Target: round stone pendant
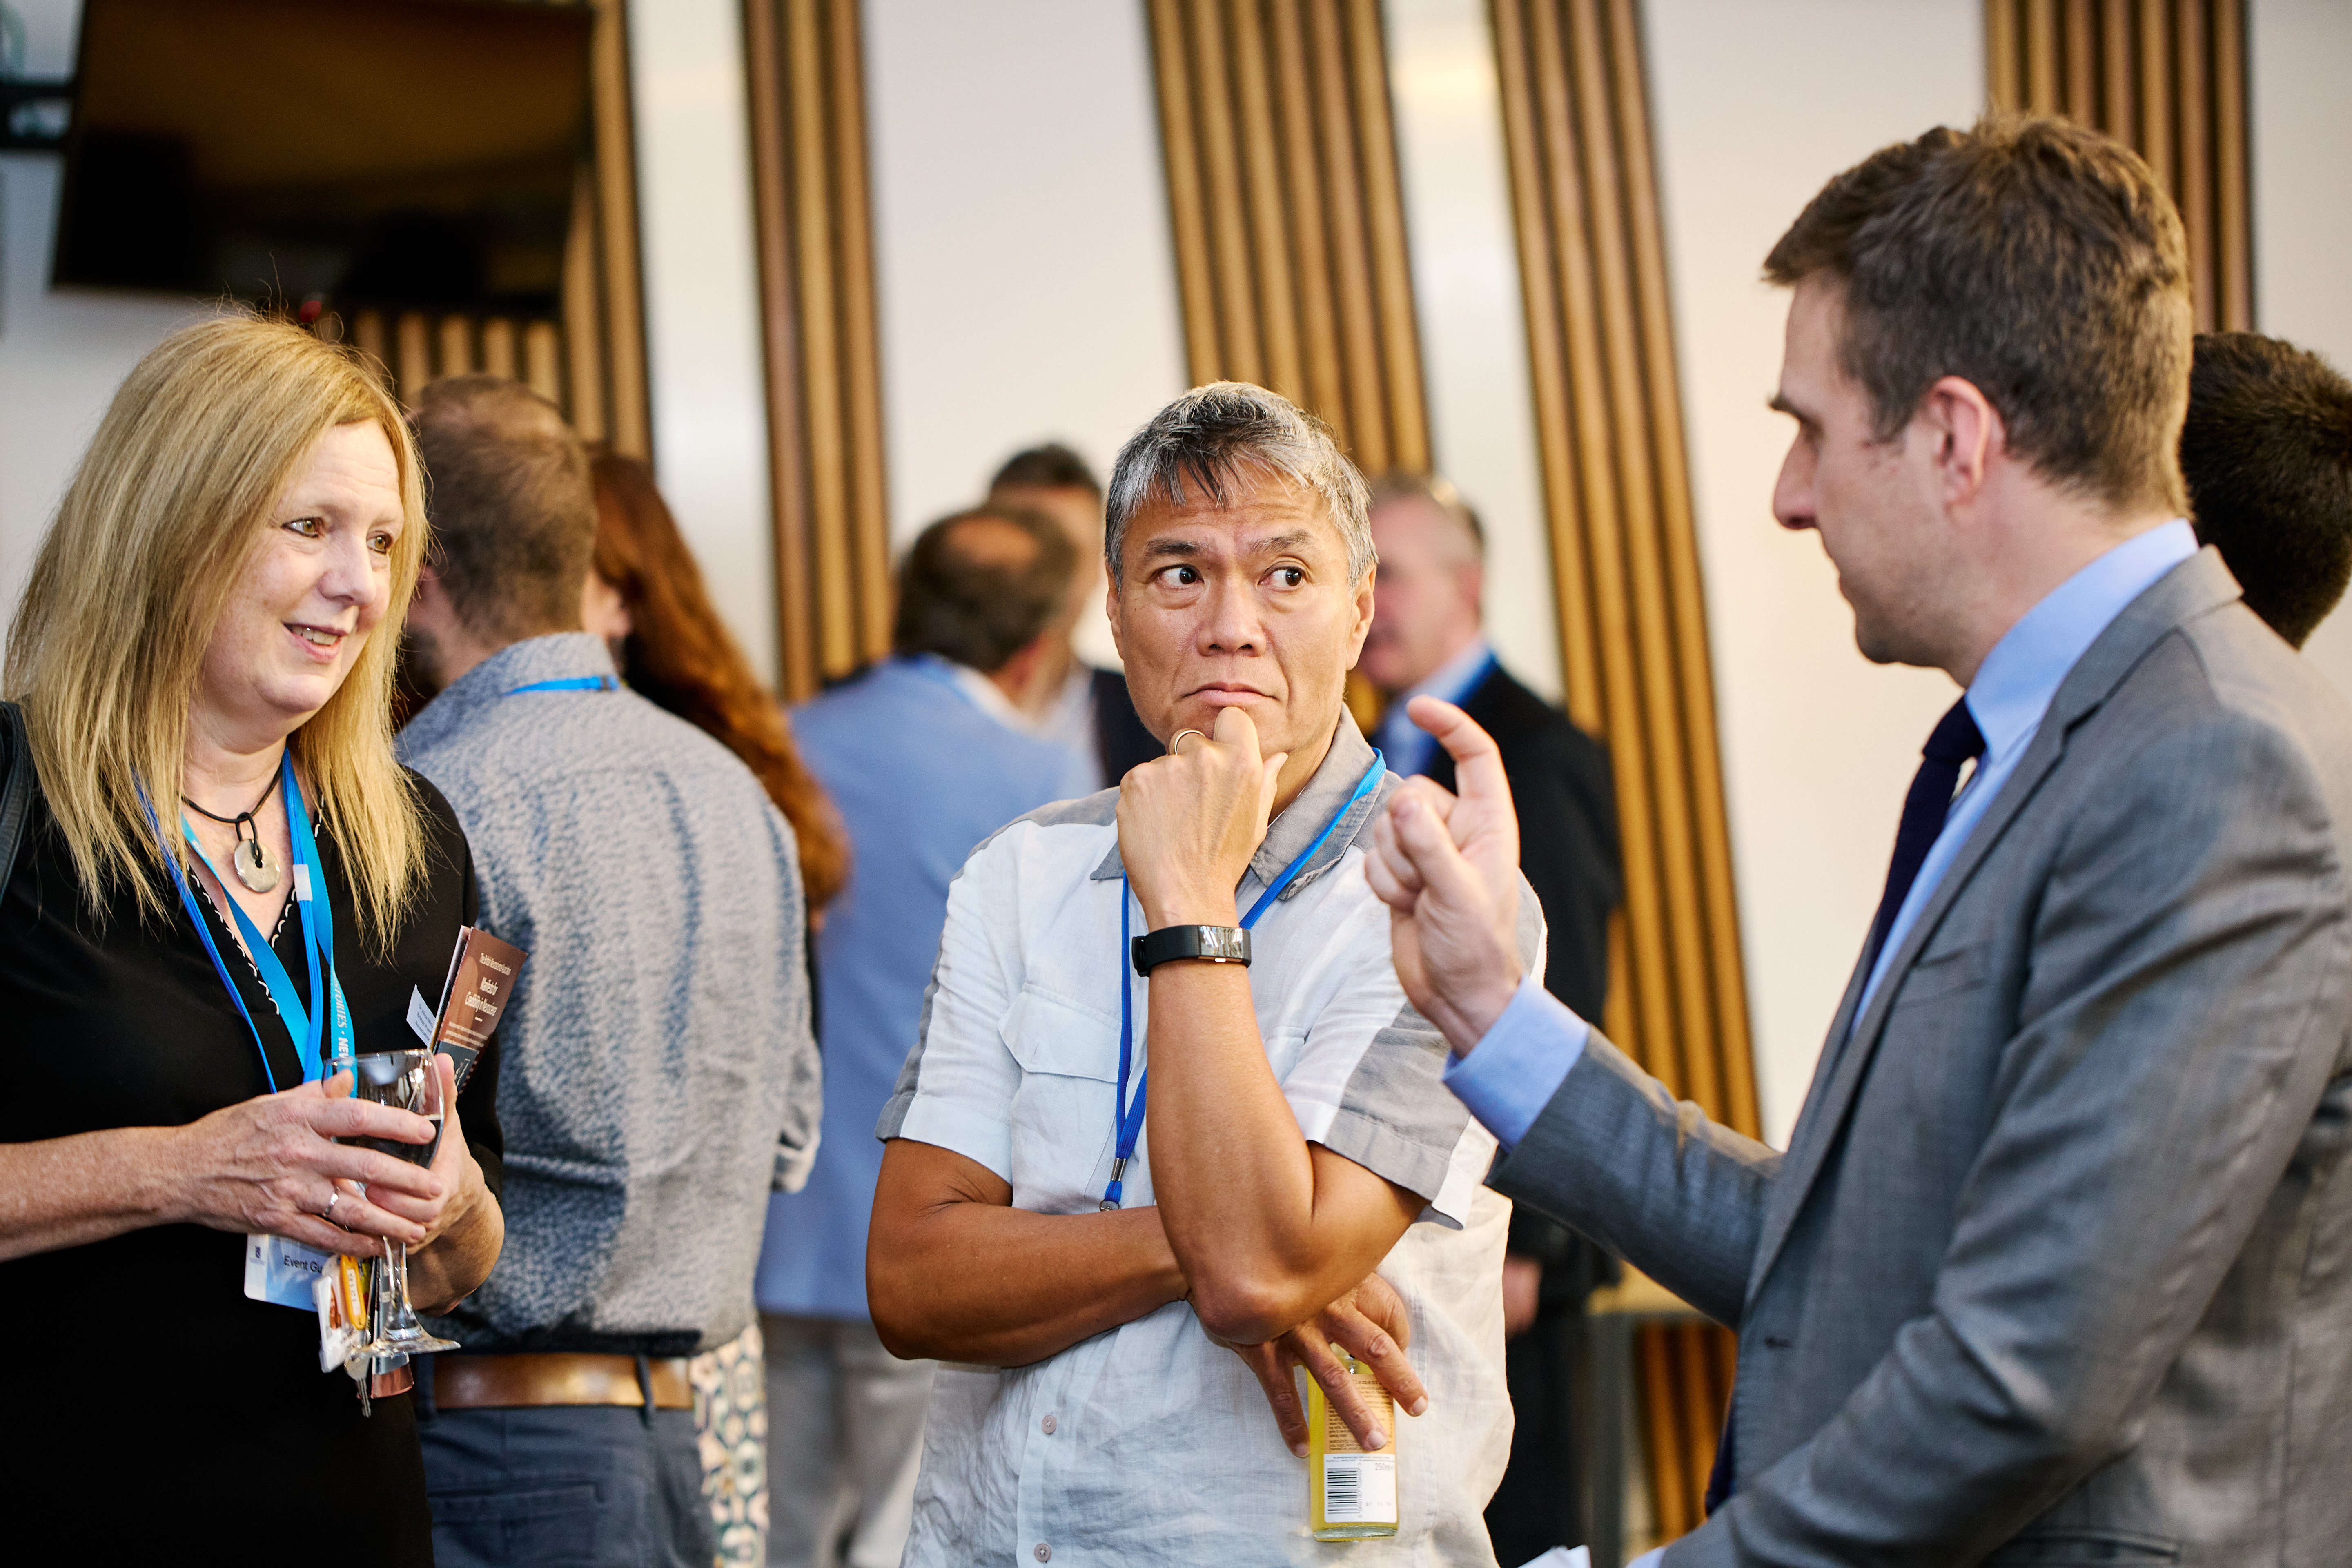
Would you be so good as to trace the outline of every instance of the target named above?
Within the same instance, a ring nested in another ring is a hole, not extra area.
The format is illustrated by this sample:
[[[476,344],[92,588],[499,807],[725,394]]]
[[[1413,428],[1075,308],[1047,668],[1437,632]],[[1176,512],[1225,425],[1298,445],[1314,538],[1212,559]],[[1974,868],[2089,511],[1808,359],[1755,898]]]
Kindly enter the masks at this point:
[[[270,892],[279,884],[281,871],[278,859],[267,847],[256,839],[240,839],[231,858],[234,871],[239,881],[249,890],[257,894]]]

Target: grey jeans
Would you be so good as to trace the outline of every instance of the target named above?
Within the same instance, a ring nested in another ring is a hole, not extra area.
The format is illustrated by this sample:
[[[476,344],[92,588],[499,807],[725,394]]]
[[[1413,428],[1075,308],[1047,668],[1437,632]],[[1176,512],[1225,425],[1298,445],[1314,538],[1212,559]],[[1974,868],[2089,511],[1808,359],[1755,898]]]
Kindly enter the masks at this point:
[[[934,1361],[900,1361],[883,1348],[870,1322],[762,1315],[768,1398],[769,1568],[897,1568],[911,1529],[911,1510]]]
[[[701,1490],[702,1475],[692,1412],[596,1406],[436,1411],[427,1418],[420,1408],[419,1434],[432,1511],[435,1561],[444,1568],[710,1568],[717,1552],[716,1529]]]

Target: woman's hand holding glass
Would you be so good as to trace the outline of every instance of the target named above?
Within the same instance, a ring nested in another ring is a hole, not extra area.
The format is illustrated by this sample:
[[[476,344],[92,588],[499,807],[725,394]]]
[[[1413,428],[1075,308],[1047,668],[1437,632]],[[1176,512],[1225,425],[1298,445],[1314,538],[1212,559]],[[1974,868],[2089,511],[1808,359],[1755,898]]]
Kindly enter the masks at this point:
[[[162,1173],[171,1187],[163,1218],[236,1233],[268,1233],[351,1256],[380,1257],[383,1237],[422,1246],[452,1224],[451,1199],[461,1184],[447,1147],[431,1170],[340,1140],[368,1136],[422,1145],[437,1131],[425,1117],[351,1098],[352,1074],[342,1071],[325,1079],[227,1106],[184,1127],[158,1130],[170,1144]],[[481,1179],[468,1154],[462,1157],[478,1194]]]
[[[440,1102],[446,1109],[441,1142],[429,1170],[443,1184],[440,1194],[428,1201],[397,1190],[370,1189],[368,1194],[383,1210],[423,1226],[424,1236],[401,1236],[413,1251],[426,1247],[465,1219],[488,1194],[481,1171],[462,1131],[452,1058],[438,1054],[435,1064],[441,1079]],[[340,1224],[354,1193],[351,1183],[343,1183],[343,1189],[349,1195],[336,1205],[336,1222]],[[432,1125],[422,1117],[414,1120]]]

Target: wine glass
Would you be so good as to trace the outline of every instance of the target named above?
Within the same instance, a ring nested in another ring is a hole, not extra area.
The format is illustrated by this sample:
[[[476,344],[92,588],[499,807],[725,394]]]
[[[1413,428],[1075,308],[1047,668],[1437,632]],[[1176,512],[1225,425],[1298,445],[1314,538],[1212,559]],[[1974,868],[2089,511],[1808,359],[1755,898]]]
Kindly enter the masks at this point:
[[[359,1136],[352,1142],[412,1163],[429,1166],[436,1153],[445,1121],[441,1079],[431,1049],[412,1048],[358,1055],[354,1096],[424,1116],[434,1124],[435,1138],[424,1144]],[[384,1259],[375,1272],[374,1340],[354,1353],[375,1356],[414,1355],[459,1348],[456,1342],[432,1336],[420,1322],[409,1297],[406,1243],[386,1238]]]

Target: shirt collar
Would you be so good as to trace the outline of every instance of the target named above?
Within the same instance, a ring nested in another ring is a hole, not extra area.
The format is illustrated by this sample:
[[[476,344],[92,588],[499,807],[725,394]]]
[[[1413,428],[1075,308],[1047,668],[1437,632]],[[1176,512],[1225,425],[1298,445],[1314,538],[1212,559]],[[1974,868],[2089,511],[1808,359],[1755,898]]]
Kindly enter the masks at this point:
[[[1475,637],[1460,653],[1396,700],[1400,709],[1416,696],[1430,695],[1457,705],[1471,693],[1495,656],[1487,640],[1481,635]]]
[[[1262,886],[1269,886],[1294,858],[1304,851],[1342,809],[1371,765],[1374,753],[1350,714],[1342,709],[1326,757],[1297,797],[1274,820],[1250,862],[1249,871]],[[1284,893],[1286,901],[1339,859],[1390,793],[1387,780],[1357,802]],[[1094,881],[1125,875],[1116,839],[1090,877]]]
[[[976,669],[933,653],[925,652],[908,656],[908,663],[915,669],[951,687],[982,712],[1009,729],[1027,734],[1033,728],[1031,721],[995,682]]]
[[[529,638],[510,644],[489,656],[436,695],[402,731],[408,744],[425,743],[450,731],[476,711],[499,701],[516,688],[545,680],[618,676],[609,648],[603,639],[585,632],[567,632]]]
[[[2150,586],[2198,552],[2194,533],[2186,519],[2176,519],[2113,547],[2061,584],[2017,621],[1986,655],[1965,698],[1986,743],[1988,763],[2007,755],[2034,731],[2068,672],[2121,612]]]

